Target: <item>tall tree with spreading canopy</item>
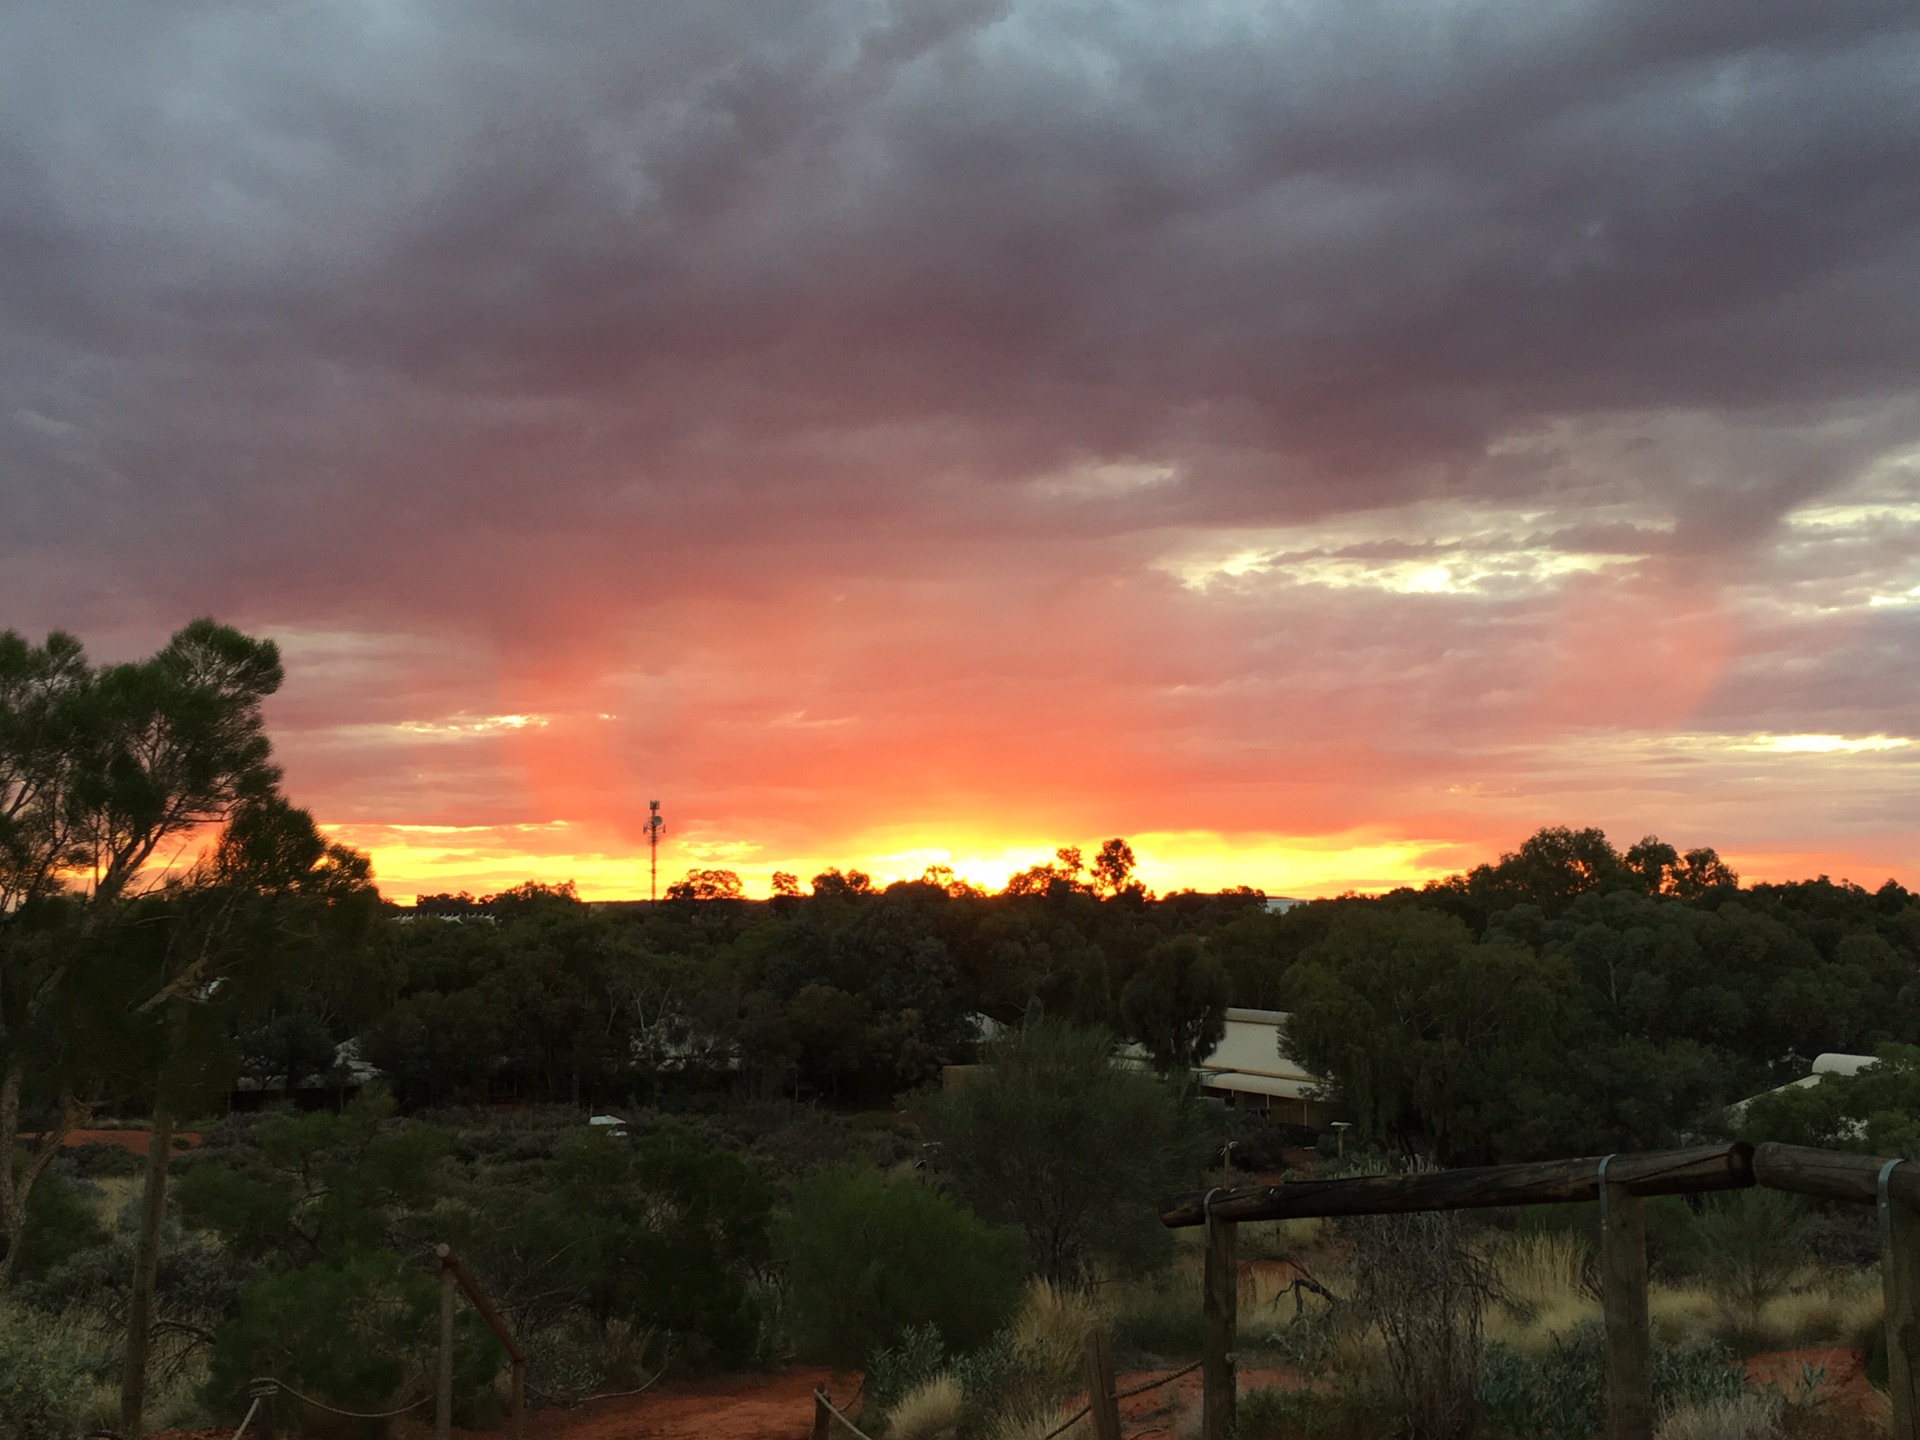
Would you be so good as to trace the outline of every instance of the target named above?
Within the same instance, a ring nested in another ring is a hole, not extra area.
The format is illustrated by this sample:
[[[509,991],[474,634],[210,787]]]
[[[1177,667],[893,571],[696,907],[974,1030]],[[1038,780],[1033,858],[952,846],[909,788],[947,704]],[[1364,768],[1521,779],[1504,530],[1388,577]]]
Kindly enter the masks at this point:
[[[25,1112],[44,1117],[24,1162],[0,1165],[0,1286],[10,1277],[32,1188],[70,1131],[86,1119],[109,1088],[151,1089],[155,1102],[148,1177],[130,1310],[122,1421],[125,1434],[140,1434],[147,1319],[176,1107],[218,1080],[224,1032],[214,1013],[238,999],[243,962],[266,962],[291,934],[312,936],[311,914],[289,927],[288,900],[325,912],[372,896],[365,858],[323,841],[307,815],[283,801],[260,706],[284,678],[277,647],[204,618],[188,624],[146,660],[94,668],[73,636],[56,634],[37,647],[10,631],[0,636],[0,1155],[14,1156]]]

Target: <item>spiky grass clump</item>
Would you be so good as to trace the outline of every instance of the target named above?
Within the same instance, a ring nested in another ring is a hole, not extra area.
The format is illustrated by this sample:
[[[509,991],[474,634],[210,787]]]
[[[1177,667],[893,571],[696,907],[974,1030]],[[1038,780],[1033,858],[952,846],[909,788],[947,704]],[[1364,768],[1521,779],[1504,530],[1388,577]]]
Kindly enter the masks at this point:
[[[1491,1254],[1497,1304],[1489,1307],[1484,1320],[1488,1340],[1501,1342],[1532,1356],[1550,1351],[1556,1341],[1599,1315],[1599,1304],[1583,1283],[1590,1255],[1583,1238],[1562,1230],[1518,1234]]]
[[[1656,1440],[1776,1440],[1780,1433],[1781,1401],[1776,1393],[1748,1391],[1738,1395],[1700,1404],[1688,1404],[1677,1407],[1664,1418],[1656,1433]]]
[[[943,1435],[950,1435],[958,1428],[964,1409],[964,1396],[961,1384],[951,1373],[943,1373],[909,1390],[887,1413],[884,1431],[889,1440],[934,1440]]]
[[[1080,1378],[1088,1331],[1111,1322],[1110,1310],[1090,1293],[1040,1280],[1030,1282],[1013,1325],[1014,1346],[1028,1367],[1039,1376],[1059,1384],[1072,1385]]]

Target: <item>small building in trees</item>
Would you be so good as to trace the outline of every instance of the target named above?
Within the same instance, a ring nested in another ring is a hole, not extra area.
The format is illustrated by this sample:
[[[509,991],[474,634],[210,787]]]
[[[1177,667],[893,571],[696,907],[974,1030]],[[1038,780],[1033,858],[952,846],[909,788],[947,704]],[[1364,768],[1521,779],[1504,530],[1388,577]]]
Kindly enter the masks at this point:
[[[1279,1011],[1232,1007],[1226,1010],[1224,1035],[1196,1071],[1204,1091],[1232,1107],[1257,1111],[1276,1123],[1318,1128],[1323,1119],[1323,1105],[1313,1097],[1322,1083],[1286,1054],[1283,1045],[1287,1014]]]

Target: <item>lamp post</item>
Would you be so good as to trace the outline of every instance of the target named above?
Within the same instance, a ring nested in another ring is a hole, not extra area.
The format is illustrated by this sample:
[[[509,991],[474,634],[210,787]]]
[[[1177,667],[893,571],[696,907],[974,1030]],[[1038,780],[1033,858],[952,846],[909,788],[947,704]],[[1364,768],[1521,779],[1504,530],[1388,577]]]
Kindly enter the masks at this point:
[[[649,894],[650,906],[657,906],[657,848],[659,838],[665,823],[660,811],[660,800],[649,800],[649,817],[645,825],[648,836],[650,856],[650,887]]]

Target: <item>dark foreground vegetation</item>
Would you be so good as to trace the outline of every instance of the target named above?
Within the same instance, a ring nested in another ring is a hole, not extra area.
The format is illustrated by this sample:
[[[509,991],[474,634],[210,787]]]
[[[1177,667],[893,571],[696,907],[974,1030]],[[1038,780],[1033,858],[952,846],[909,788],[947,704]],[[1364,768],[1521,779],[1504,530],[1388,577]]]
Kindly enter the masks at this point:
[[[0,1434],[37,1437],[240,1416],[257,1367],[320,1401],[361,1411],[402,1407],[428,1394],[438,1305],[430,1247],[451,1243],[526,1341],[536,1404],[643,1386],[658,1374],[814,1360],[866,1368],[865,1418],[898,1434],[1041,1435],[1076,1377],[1085,1325],[1108,1323],[1129,1360],[1192,1355],[1200,1320],[1192,1255],[1156,1222],[1154,1196],[1198,1182],[1233,1137],[1238,1164],[1285,1165],[1279,1131],[1197,1096],[1190,1077],[1234,1005],[1290,1011],[1289,1044],[1351,1124],[1348,1163],[1459,1164],[1645,1149],[1730,1133],[1920,1156],[1920,901],[1896,884],[1745,885],[1712,853],[1642,840],[1622,853],[1597,830],[1542,830],[1497,863],[1422,889],[1270,909],[1260,893],[1149,895],[1122,840],[1059,856],[986,895],[940,872],[883,889],[836,869],[750,902],[726,871],[694,871],[658,907],[585,905],[564,885],[385,905],[364,857],[331,843],[282,794],[258,708],[281,680],[273,646],[200,621],[145,663],[95,668],[71,640],[0,637],[0,1146]],[[1486,1227],[1411,1240],[1381,1227],[1278,1226],[1247,1243],[1275,1266],[1273,1294],[1243,1309],[1246,1350],[1327,1382],[1252,1403],[1248,1420],[1317,1433],[1590,1434],[1593,1382],[1584,1221],[1495,1216]],[[1724,1355],[1781,1340],[1872,1341],[1871,1237],[1852,1220],[1746,1198],[1666,1215],[1654,1251],[1670,1296],[1673,1410],[1752,1403]],[[1414,1288],[1411,1253],[1454,1255],[1476,1336],[1454,1430],[1419,1431],[1381,1317]],[[455,1387],[464,1424],[499,1419],[501,1356],[473,1316],[462,1314]],[[1874,1069],[1772,1094],[1826,1050],[1884,1055]],[[112,1120],[152,1137],[147,1159],[116,1143],[64,1143]],[[382,1432],[311,1408],[282,1415],[284,1425]],[[1152,1068],[1112,1064],[1120,1038],[1138,1042]],[[1783,1399],[1766,1424],[1800,1423]]]

